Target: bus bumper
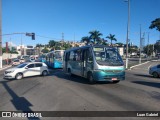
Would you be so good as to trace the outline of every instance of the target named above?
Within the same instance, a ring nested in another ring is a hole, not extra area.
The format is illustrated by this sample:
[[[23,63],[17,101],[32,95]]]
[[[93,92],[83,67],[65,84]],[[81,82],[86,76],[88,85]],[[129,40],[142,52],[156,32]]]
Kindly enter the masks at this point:
[[[93,77],[95,81],[112,81],[116,80],[120,81],[121,80],[125,80],[125,72],[124,71],[119,73],[109,73],[101,71],[94,71],[93,73]]]

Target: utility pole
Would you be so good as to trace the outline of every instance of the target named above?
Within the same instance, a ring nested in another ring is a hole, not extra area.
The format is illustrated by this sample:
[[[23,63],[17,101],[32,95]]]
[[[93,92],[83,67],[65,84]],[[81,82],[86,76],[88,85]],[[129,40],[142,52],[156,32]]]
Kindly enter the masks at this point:
[[[64,33],[62,31],[62,48],[64,44]]]
[[[148,44],[147,53],[147,57],[149,57],[149,31],[148,33]]]
[[[0,0],[0,68],[2,68],[2,0]]]
[[[21,35],[21,48],[20,46],[21,51],[21,55],[23,55],[22,46],[22,33]]]
[[[141,62],[141,48],[142,44],[141,31],[141,23],[140,26],[140,47],[139,45],[140,50],[139,48],[140,52],[139,50],[140,53],[139,56],[140,54],[139,59],[139,65]]]
[[[129,35],[130,21],[130,0],[126,1],[128,2],[128,17],[127,28],[127,32],[126,45],[126,70],[128,67],[128,47]]]

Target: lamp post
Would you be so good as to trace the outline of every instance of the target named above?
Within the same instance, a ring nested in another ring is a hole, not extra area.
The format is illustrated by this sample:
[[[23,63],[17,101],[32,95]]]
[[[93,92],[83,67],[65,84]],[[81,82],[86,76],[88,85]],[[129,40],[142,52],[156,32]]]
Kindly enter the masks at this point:
[[[2,68],[2,1],[0,0],[0,68]]]
[[[128,2],[128,17],[127,28],[127,32],[126,45],[126,70],[128,67],[128,47],[129,35],[130,21],[130,0],[125,1]]]
[[[141,62],[141,53],[142,43],[141,30],[141,23],[140,26],[140,48],[139,46],[140,50],[139,48],[140,52],[139,50],[140,53],[139,56],[140,54],[139,59],[139,65]]]

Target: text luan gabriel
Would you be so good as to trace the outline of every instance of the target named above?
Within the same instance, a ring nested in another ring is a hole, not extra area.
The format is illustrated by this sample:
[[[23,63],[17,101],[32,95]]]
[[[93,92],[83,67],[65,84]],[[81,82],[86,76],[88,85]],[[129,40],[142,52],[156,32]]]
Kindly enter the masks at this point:
[[[160,115],[157,113],[137,113],[137,116],[142,117],[158,117]]]

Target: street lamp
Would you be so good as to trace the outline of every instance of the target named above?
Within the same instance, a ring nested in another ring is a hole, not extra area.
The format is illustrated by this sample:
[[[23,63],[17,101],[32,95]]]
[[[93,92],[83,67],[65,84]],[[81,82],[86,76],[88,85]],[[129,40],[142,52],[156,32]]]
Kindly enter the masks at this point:
[[[130,21],[130,0],[128,0],[124,2],[128,2],[128,17],[127,28],[127,32],[126,45],[126,70],[128,67],[128,47],[129,35]]]
[[[2,22],[2,1],[0,0],[0,68],[2,68],[2,35],[1,37],[2,33],[2,24],[1,26]]]

